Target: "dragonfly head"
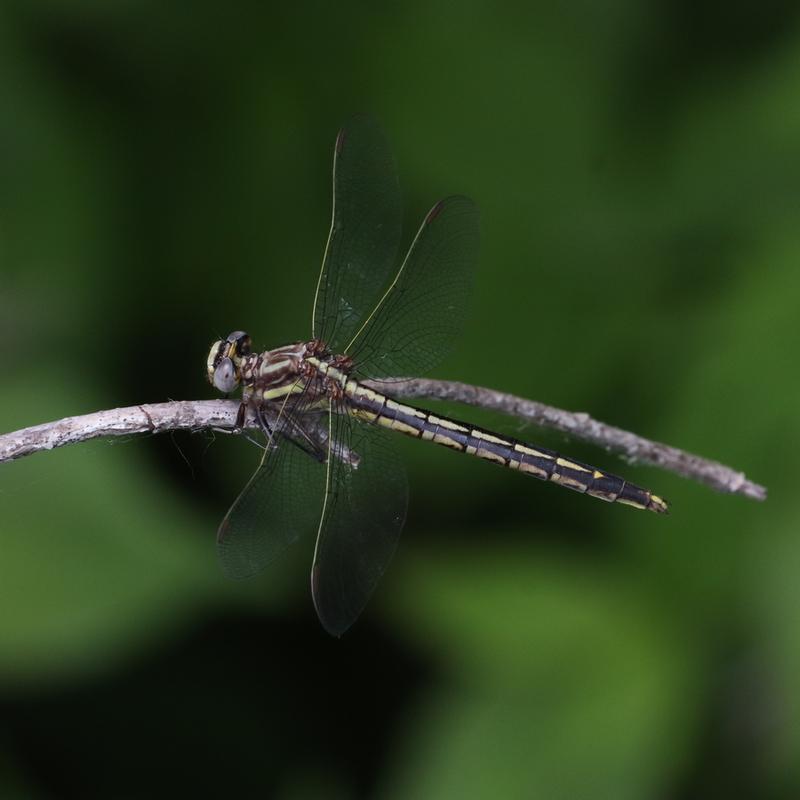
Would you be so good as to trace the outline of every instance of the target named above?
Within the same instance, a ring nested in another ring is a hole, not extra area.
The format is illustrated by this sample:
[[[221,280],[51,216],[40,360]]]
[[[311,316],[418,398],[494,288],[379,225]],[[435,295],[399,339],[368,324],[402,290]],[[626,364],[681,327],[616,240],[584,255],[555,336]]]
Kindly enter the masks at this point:
[[[210,383],[222,393],[227,394],[235,390],[239,385],[241,378],[240,369],[242,358],[250,354],[251,350],[251,340],[248,334],[242,331],[234,331],[224,340],[215,341],[210,349],[207,361],[207,376]]]

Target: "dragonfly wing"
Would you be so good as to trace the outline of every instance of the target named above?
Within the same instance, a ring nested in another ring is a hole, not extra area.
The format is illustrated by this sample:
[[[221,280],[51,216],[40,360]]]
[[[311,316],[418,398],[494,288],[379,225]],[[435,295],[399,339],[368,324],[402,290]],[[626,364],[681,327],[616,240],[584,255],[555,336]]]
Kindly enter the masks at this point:
[[[358,455],[358,467],[342,461],[331,460],[325,509],[320,523],[311,578],[313,600],[320,620],[327,631],[339,637],[359,616],[392,558],[406,517],[408,490],[405,470],[393,446],[390,435],[374,424],[354,424],[351,418],[333,415],[334,439],[346,439],[350,449]]]
[[[355,117],[340,131],[336,141],[333,172],[333,202],[332,221],[317,287],[312,324],[313,337],[322,340],[335,352],[342,352],[366,316],[374,308],[395,266],[401,230],[402,208],[395,164],[387,141],[379,125],[369,117]]]
[[[451,196],[437,203],[427,215],[393,281],[367,320],[356,333],[346,352],[352,356],[361,373],[374,378],[413,376],[429,372],[449,352],[461,333],[466,314],[479,247],[479,221],[477,207],[471,199],[463,196]]]
[[[224,574],[234,579],[249,578],[261,571],[300,536],[317,528],[324,498],[326,467],[305,450],[279,433],[272,438],[272,446],[267,449],[260,465],[227,513],[220,526],[217,539],[219,557]]]

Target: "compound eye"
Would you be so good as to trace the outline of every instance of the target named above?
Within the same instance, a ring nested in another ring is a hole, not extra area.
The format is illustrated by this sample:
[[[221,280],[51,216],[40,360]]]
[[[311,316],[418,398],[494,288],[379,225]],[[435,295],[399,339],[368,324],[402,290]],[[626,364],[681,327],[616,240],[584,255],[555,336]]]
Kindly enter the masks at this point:
[[[244,334],[236,341],[236,347],[237,353],[241,356],[245,356],[251,354],[251,339],[248,334]]]
[[[251,340],[248,334],[243,331],[235,331],[228,336],[227,341],[234,346],[231,355],[242,356],[250,355],[251,349]]]
[[[234,391],[237,387],[239,382],[235,366],[232,360],[226,357],[221,360],[214,369],[213,380],[213,386],[221,392],[226,394]]]

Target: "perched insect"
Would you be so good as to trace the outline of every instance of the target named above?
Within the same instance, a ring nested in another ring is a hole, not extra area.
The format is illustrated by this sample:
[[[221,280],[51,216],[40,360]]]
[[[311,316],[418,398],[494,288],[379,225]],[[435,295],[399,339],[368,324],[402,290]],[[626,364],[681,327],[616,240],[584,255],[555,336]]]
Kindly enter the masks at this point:
[[[662,513],[668,509],[665,500],[621,478],[544,449],[396,401],[361,384],[360,379],[419,375],[432,369],[450,349],[460,333],[479,244],[478,212],[470,198],[451,195],[429,211],[400,265],[396,266],[401,214],[398,184],[390,151],[378,125],[360,117],[338,133],[334,154],[332,223],[317,285],[309,340],[259,353],[252,352],[250,336],[239,330],[212,345],[207,360],[208,379],[223,394],[243,386],[239,424],[250,407],[261,422],[267,441],[258,469],[224,518],[217,536],[224,572],[238,579],[258,573],[300,535],[313,530],[317,535],[311,578],[313,600],[323,627],[339,636],[357,619],[392,557],[405,520],[408,494],[405,472],[391,441],[393,431],[428,441],[609,501]]]

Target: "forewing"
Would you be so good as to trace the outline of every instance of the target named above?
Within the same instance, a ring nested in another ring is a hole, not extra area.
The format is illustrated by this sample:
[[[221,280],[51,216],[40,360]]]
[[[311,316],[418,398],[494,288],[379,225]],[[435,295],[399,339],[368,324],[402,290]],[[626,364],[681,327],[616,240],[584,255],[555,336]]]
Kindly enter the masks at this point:
[[[333,172],[333,202],[332,221],[317,287],[312,324],[313,337],[322,340],[335,352],[342,352],[380,297],[395,265],[401,230],[402,211],[396,169],[387,140],[378,124],[369,117],[356,117],[340,130],[336,141]]]
[[[345,632],[359,616],[392,558],[406,517],[408,490],[405,470],[392,445],[391,436],[375,425],[354,423],[351,418],[333,416],[335,438],[347,441],[351,450],[359,456],[358,466],[354,467],[342,461],[332,461],[329,490],[324,515],[320,526],[311,577],[313,599],[320,621],[329,633],[338,636]]]
[[[347,349],[361,373],[373,378],[406,377],[424,374],[436,366],[449,351],[461,334],[466,315],[479,248],[479,221],[477,207],[469,197],[451,196],[437,203],[427,215],[393,281],[370,317]]]
[[[249,578],[261,571],[300,536],[317,530],[324,497],[326,466],[281,434],[276,434],[259,467],[223,519],[217,537],[219,556],[224,573],[235,580]]]

